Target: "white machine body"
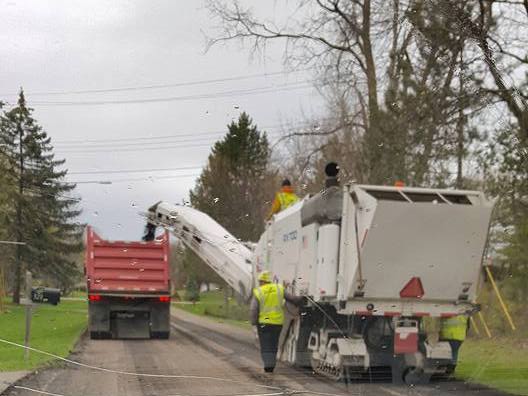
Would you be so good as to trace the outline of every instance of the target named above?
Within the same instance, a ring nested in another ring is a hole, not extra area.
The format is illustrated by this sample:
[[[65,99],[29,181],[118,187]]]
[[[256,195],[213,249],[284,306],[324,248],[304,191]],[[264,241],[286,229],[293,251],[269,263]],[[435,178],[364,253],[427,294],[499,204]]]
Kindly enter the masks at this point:
[[[311,198],[306,198],[279,214],[269,224],[256,247],[254,260],[258,270],[269,269],[277,280],[290,286],[292,292],[309,296],[316,300],[335,304],[341,314],[362,314],[403,316],[446,316],[471,311],[475,302],[493,203],[485,198],[481,192],[357,185],[350,185],[338,190],[343,200],[335,200],[331,204],[340,203],[340,218],[311,221],[303,210]]]
[[[280,359],[303,366],[310,365],[315,371],[336,379],[356,375],[378,368],[390,367],[395,381],[421,374],[450,373],[456,365],[448,342],[430,343],[423,330],[422,318],[426,316],[440,318],[463,314],[470,315],[478,309],[476,299],[493,205],[481,192],[363,185],[348,185],[341,187],[334,185],[313,196],[308,196],[272,217],[256,246],[241,242],[210,217],[194,208],[160,202],[150,208],[147,217],[149,224],[166,228],[197,254],[246,300],[250,298],[258,273],[266,269],[272,273],[273,281],[284,284],[290,293],[306,296],[307,300],[300,315],[290,315],[290,308],[283,329],[279,351]]]
[[[247,246],[232,235],[207,214],[188,206],[170,204],[165,202],[159,202],[152,207],[147,216],[149,223],[165,228],[192,250],[220,276],[241,296],[247,300],[251,294],[253,281],[252,266],[252,252]]]

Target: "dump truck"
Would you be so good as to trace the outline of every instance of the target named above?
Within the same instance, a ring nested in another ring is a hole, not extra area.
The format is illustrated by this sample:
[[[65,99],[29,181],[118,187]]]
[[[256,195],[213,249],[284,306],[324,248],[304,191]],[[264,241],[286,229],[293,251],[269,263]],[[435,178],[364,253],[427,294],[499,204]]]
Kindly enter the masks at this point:
[[[470,316],[479,309],[476,299],[482,277],[483,262],[494,201],[487,199],[482,192],[397,186],[364,185],[351,183],[341,186],[337,180],[338,169],[335,165],[327,167],[327,181],[319,193],[305,197],[292,206],[273,216],[256,245],[239,241],[210,217],[191,207],[158,202],[145,214],[150,228],[148,235],[152,237],[154,227],[160,226],[171,232],[196,253],[245,299],[249,299],[258,273],[266,269],[272,273],[274,282],[283,284],[291,294],[305,296],[306,303],[297,311],[292,307],[288,307],[279,345],[279,358],[294,365],[309,367],[321,374],[338,380],[362,376],[387,375],[395,382],[416,382],[451,373],[456,363],[449,343],[430,336],[426,330],[426,322],[461,315]]]
[[[111,241],[101,238],[89,225],[86,230],[86,244],[85,271],[88,295],[89,331],[91,339],[118,338],[156,338],[167,339],[170,334],[170,278],[168,258],[169,254],[169,235],[165,232],[161,237],[148,242],[142,241]]]

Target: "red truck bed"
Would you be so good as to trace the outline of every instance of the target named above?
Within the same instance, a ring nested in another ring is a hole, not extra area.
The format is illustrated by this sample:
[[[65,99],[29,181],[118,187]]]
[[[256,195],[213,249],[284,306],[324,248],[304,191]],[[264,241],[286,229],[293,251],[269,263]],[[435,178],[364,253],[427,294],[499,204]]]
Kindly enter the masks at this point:
[[[170,294],[170,278],[168,258],[169,254],[169,237],[167,231],[161,238],[150,242],[132,241],[109,241],[103,239],[88,226],[87,231],[85,266],[88,293],[109,294]]]

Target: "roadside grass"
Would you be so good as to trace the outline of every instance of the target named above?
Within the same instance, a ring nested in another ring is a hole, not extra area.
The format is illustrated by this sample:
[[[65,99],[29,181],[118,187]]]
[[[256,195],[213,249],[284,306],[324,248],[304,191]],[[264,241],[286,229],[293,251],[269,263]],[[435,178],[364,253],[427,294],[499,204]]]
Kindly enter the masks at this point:
[[[87,297],[87,292],[85,291],[77,290],[73,290],[75,291],[71,291],[68,295],[66,295],[63,297],[70,298],[81,298],[86,299]]]
[[[233,298],[229,298],[228,310],[225,308],[223,291],[214,291],[204,292],[200,293],[200,301],[193,303],[185,301],[181,302],[174,302],[172,305],[187,312],[198,315],[207,316],[219,322],[224,322],[233,324],[245,328],[250,328],[249,317],[249,307],[244,304],[240,304]],[[179,295],[184,295],[183,291],[178,291]]]
[[[67,356],[86,327],[87,323],[87,305],[85,301],[69,301],[63,300],[56,306],[44,304],[34,306],[32,319],[31,330],[30,346],[63,357]],[[54,358],[35,352],[31,352],[28,362],[24,361],[24,349],[22,348],[0,343],[0,371],[30,370],[40,367]],[[25,307],[9,304],[5,313],[0,313],[0,338],[21,344],[24,344],[25,324]]]
[[[513,394],[520,395],[528,395],[528,340],[522,340],[502,338],[489,339],[491,340],[475,339],[467,339],[462,346],[460,352],[459,361],[456,371],[456,377],[468,382],[481,384]]]

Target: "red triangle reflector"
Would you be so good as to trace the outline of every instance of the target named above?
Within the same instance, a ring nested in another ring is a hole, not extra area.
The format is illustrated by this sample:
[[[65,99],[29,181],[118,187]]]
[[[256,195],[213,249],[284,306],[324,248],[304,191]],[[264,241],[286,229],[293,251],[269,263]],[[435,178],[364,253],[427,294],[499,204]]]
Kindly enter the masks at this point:
[[[424,290],[421,281],[419,277],[412,277],[399,293],[401,298],[421,298],[424,294]]]

